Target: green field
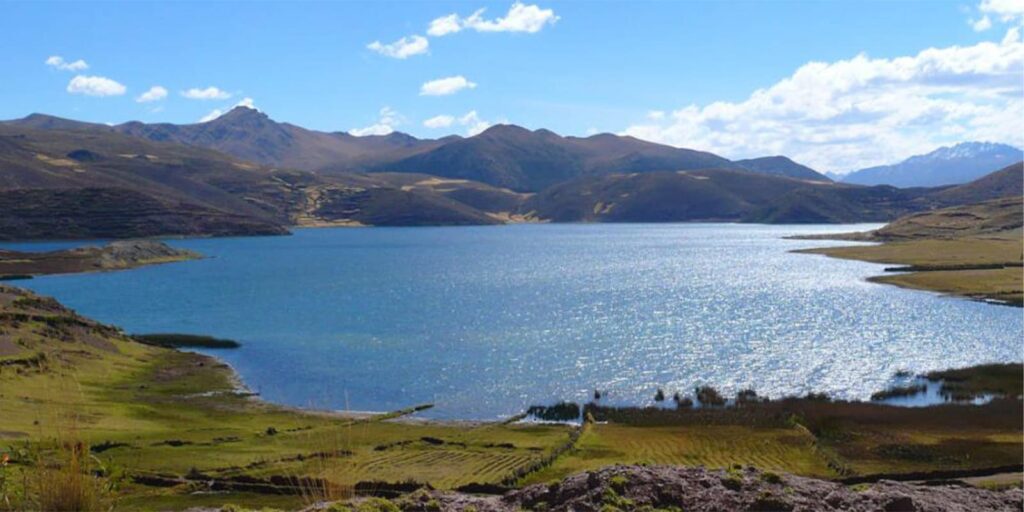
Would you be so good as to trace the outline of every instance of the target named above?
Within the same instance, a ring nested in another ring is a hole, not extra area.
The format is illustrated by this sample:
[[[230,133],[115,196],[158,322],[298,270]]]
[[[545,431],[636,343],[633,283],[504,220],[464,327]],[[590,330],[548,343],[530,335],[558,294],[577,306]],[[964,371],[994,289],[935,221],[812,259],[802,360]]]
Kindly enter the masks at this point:
[[[827,255],[832,257],[935,269],[872,277],[871,281],[965,297],[991,299],[1019,305],[1024,301],[1024,269],[1020,266],[1022,245],[1020,229],[995,237],[936,240],[926,239],[887,243],[871,246],[836,247],[803,250],[798,252]],[[1008,265],[1003,268],[975,269],[955,267],[967,267],[979,265]]]

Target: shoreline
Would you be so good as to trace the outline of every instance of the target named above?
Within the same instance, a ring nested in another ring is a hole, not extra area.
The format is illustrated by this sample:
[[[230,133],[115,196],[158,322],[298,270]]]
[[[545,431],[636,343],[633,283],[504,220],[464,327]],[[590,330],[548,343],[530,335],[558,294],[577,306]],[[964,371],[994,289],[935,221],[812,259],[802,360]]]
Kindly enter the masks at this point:
[[[408,492],[421,487],[458,491],[507,490],[618,464],[654,463],[681,466],[730,467],[737,464],[825,480],[881,474],[937,474],[937,470],[982,473],[1020,463],[1022,401],[1018,399],[1021,363],[1010,373],[986,369],[948,371],[947,380],[960,383],[959,394],[998,387],[1013,389],[1014,398],[996,398],[963,414],[961,406],[899,407],[869,402],[835,402],[816,397],[748,401],[729,407],[658,409],[588,405],[581,425],[545,422],[435,420],[414,415],[428,404],[377,415],[290,407],[245,393],[245,381],[231,365],[203,352],[147,346],[130,339],[122,330],[81,317],[55,301],[15,287],[0,286],[0,316],[6,328],[30,333],[38,325],[53,326],[21,356],[0,356],[0,362],[20,357],[24,364],[0,365],[0,436],[49,450],[53,439],[78,438],[97,462],[125,469],[127,481],[120,492],[128,509],[152,509],[158,501],[178,510],[202,503],[200,491],[217,491],[218,506],[232,502],[258,509],[270,503],[290,509],[303,506],[301,481],[331,482],[351,492],[381,490]],[[15,454],[13,468],[31,473],[33,462]],[[935,458],[906,460],[903,446],[912,453],[936,451]],[[858,432],[858,437],[829,437],[835,429]],[[907,437],[927,427],[928,439]]]

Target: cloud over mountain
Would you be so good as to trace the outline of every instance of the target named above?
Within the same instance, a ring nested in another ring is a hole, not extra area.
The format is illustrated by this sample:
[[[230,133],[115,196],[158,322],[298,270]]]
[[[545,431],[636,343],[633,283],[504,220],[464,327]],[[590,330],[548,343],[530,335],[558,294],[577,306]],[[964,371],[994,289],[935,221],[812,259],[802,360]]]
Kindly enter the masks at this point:
[[[738,102],[719,101],[703,105],[692,104],[678,109],[661,119],[654,115],[625,129],[623,133],[648,140],[679,146],[695,147],[736,158],[770,154],[786,154],[817,169],[844,171],[894,161],[963,139],[988,140],[1022,146],[1024,135],[1019,129],[1024,113],[1024,84],[1019,80],[1024,70],[1024,49],[1018,27],[1011,28],[1001,42],[981,42],[974,45],[924,49],[916,55],[874,59],[865,54],[834,62],[808,62],[790,76],[766,88],[756,90],[745,100]]]
[[[127,90],[125,86],[114,80],[100,76],[94,76],[76,75],[68,84],[66,88],[68,93],[100,97],[124,95]]]

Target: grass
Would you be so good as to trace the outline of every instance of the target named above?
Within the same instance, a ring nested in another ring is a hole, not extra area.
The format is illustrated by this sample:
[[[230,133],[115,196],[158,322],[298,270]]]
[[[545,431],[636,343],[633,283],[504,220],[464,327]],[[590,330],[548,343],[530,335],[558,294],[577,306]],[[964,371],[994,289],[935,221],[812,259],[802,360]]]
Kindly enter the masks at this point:
[[[995,300],[1017,305],[1024,303],[1024,270],[1020,266],[1022,259],[1022,246],[1021,231],[1017,230],[998,237],[940,240],[926,239],[869,246],[835,247],[803,250],[798,252],[826,255],[839,258],[940,269],[874,277],[870,281],[960,296]],[[1003,268],[977,269],[955,269],[982,265],[1008,265]]]
[[[1024,373],[1019,364],[990,364],[960,369],[951,369],[930,372],[924,376],[930,379],[943,381],[941,392],[955,396],[971,398],[979,395],[990,394],[1013,397],[1019,397],[1024,389]]]
[[[307,477],[324,479],[341,490],[366,481],[399,482],[414,480],[440,488],[452,488],[471,483],[498,483],[515,471],[545,457],[549,451],[563,444],[571,428],[557,425],[453,424],[402,421],[394,415],[360,417],[304,411],[269,404],[237,393],[235,376],[228,367],[207,356],[144,345],[81,318],[49,301],[16,301],[23,296],[9,288],[0,288],[0,312],[18,312],[17,322],[6,316],[3,336],[21,351],[0,358],[0,362],[46,353],[42,366],[0,366],[0,451],[7,453],[7,445],[22,445],[57,456],[54,443],[66,428],[65,411],[73,411],[77,419],[76,433],[83,445],[99,449],[78,453],[109,467],[124,468],[129,475],[183,478],[191,474],[218,480],[247,479],[267,482],[282,478],[294,480]],[[152,502],[164,503],[172,510],[210,501],[192,492],[204,488],[199,481],[163,489],[136,484],[129,477],[120,491],[119,509],[150,508]],[[237,494],[239,504],[262,508],[261,496],[239,492],[221,498],[227,503]],[[284,498],[267,495],[266,506],[303,505],[303,495]],[[37,462],[12,451],[14,466],[31,468]],[[317,490],[306,487],[301,491],[309,495]]]
[[[700,425],[656,426],[635,426],[609,423],[592,425],[581,437],[574,450],[561,458],[548,468],[530,476],[525,483],[552,481],[579,471],[592,470],[614,464],[663,464],[693,466],[702,465],[711,468],[729,468],[735,464],[750,465],[769,470],[821,477],[836,476],[825,460],[816,453],[813,438],[801,430],[793,428],[762,428],[739,425],[722,425],[711,427]]]

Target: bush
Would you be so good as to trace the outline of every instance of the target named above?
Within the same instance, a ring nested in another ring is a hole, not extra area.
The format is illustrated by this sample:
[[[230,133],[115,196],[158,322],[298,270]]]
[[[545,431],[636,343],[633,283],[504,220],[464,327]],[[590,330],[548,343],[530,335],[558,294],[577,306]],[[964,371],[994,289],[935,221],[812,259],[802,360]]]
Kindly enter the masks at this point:
[[[527,411],[528,414],[545,421],[573,421],[579,419],[581,414],[581,408],[576,402],[560,402],[552,406],[545,406],[535,405],[530,407]]]
[[[688,397],[683,397],[678,393],[676,393],[673,398],[676,404],[677,408],[691,408],[693,405],[693,400]]]
[[[746,389],[738,392],[735,399],[736,405],[750,404],[762,402],[768,402],[768,399],[759,397],[753,389]]]
[[[725,404],[725,400],[719,392],[714,387],[708,386],[703,386],[695,388],[695,394],[699,402],[704,406],[721,406]]]
[[[658,388],[655,395],[654,400],[658,402],[664,401],[665,399],[665,395],[664,391],[660,388]]]

